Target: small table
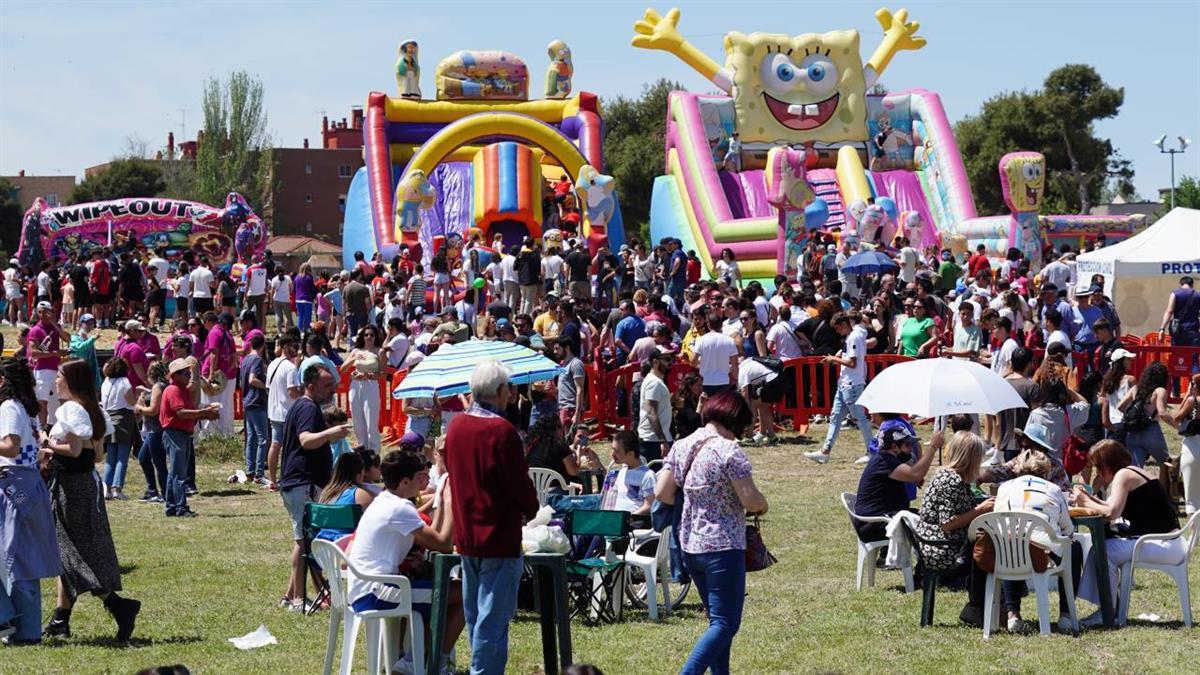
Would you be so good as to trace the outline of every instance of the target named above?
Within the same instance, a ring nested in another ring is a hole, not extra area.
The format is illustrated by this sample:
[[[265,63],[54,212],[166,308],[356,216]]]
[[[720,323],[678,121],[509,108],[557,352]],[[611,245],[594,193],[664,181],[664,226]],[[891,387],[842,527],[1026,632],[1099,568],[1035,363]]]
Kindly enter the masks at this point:
[[[1110,627],[1115,626],[1115,610],[1111,591],[1106,546],[1106,533],[1107,521],[1101,516],[1071,517],[1071,519],[1076,528],[1083,528],[1088,530],[1091,536],[1091,547],[1093,566],[1097,581],[1101,615],[1104,625]]]
[[[570,616],[567,599],[566,560],[563,554],[535,553],[524,555],[524,563],[533,567],[537,590],[543,648],[544,670],[547,675],[555,675],[572,663],[572,648],[570,628]],[[438,553],[433,556],[434,576],[430,628],[430,645],[426,673],[439,673],[442,664],[443,638],[449,591],[449,574],[451,569],[462,561],[459,555]]]

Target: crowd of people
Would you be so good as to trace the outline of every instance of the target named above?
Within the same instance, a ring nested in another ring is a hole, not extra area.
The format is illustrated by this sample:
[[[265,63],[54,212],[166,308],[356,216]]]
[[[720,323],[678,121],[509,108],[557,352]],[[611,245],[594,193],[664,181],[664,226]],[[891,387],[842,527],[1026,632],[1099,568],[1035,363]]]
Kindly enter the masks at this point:
[[[918,448],[913,423],[898,415],[869,416],[857,402],[865,386],[868,354],[977,360],[1007,379],[1029,407],[990,417],[941,420],[933,442],[950,456],[926,486],[917,530],[935,564],[956,565],[972,518],[993,508],[1041,510],[1070,501],[1114,516],[1137,511],[1136,532],[1157,532],[1174,522],[1141,466],[1169,456],[1161,423],[1185,427],[1182,466],[1189,514],[1200,500],[1197,415],[1200,380],[1194,380],[1181,406],[1170,409],[1165,368],[1153,363],[1134,380],[1118,314],[1099,280],[1079,285],[1069,249],[1050,253],[1037,276],[1015,249],[996,267],[981,249],[958,258],[949,250],[916,251],[903,237],[894,242],[895,274],[855,275],[844,269],[853,243],[812,240],[795,262],[796,274],[776,276],[771,287],[743,277],[732,250],[722,251],[711,278],[702,279],[702,261],[676,238],[593,249],[569,232],[561,248],[525,239],[507,247],[498,237],[487,250],[475,235],[460,248],[444,246],[425,262],[405,247],[391,262],[357,253],[351,270],[315,275],[305,264],[293,275],[265,255],[232,276],[201,256],[170,263],[159,253],[102,251],[42,268],[33,278],[14,261],[4,275],[8,321],[25,325],[15,356],[0,367],[0,472],[32,496],[18,510],[36,541],[17,551],[12,591],[0,597],[0,628],[14,645],[70,634],[71,606],[82,592],[101,596],[127,640],[140,606],[123,597],[105,502],[124,499],[129,458],[136,455],[146,480],[142,501],[162,504],[166,517],[194,517],[196,440],[234,433],[234,394],[241,392],[245,467],[230,477],[280,493],[294,539],[282,608],[305,611],[305,540],[351,533],[305,531],[305,503],[357,504],[365,508],[349,559],[366,572],[406,572],[423,584],[422,552],[456,550],[463,556],[461,588],[452,594],[444,644],[451,648],[466,627],[474,672],[503,673],[519,582],[521,526],[539,507],[527,468],[549,468],[574,483],[588,470],[608,469],[602,504],[645,518],[653,502],[681,502],[678,537],[683,567],[699,590],[710,623],[682,670],[725,672],[741,618],[745,581],[746,515],[768,509],[741,444],[773,444],[777,434],[776,405],[812,395],[795,389],[789,359],[821,356],[833,391],[825,441],[807,458],[826,463],[844,423],[858,428],[865,451],[857,507],[862,515],[892,515],[907,508],[932,466],[932,452]],[[472,374],[470,394],[403,400],[407,426],[397,448],[385,447],[380,433],[381,385],[443,347],[471,340],[514,342],[561,364],[558,378],[514,387],[502,365],[484,361]],[[611,393],[632,423],[614,437],[608,458],[591,445],[589,368],[606,372],[630,364],[638,368]],[[1185,277],[1164,318],[1178,344],[1200,343],[1200,297]],[[1064,445],[1077,436],[1087,440],[1098,497],[1071,486],[1062,465]],[[360,583],[349,592],[358,610],[395,607],[394,588]],[[61,580],[55,616],[43,630],[36,579],[56,576]],[[101,369],[95,344],[99,327],[121,331],[112,356]],[[1001,483],[995,499],[977,500],[971,486],[980,481]],[[1020,625],[1018,590],[1005,592],[1011,628]],[[1037,485],[1038,501],[1011,494],[1016,481]],[[1110,566],[1129,558],[1120,539],[1108,543]],[[1094,600],[1095,580],[1084,574],[1079,595]],[[963,620],[974,621],[981,597],[974,590]],[[876,527],[858,529],[865,542],[882,538]],[[334,405],[339,388],[348,392],[349,411]]]

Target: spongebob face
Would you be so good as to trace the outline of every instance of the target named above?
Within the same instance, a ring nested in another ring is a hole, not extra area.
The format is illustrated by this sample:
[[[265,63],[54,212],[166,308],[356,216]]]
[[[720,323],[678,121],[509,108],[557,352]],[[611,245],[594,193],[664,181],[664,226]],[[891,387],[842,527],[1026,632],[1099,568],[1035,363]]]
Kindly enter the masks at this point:
[[[733,32],[726,36],[727,69],[733,74],[733,88],[738,130],[743,141],[801,143],[811,141],[825,142],[866,140],[867,134],[864,78],[857,31],[834,31],[823,34],[804,34],[796,37],[759,33],[749,35]]]
[[[1009,206],[1015,212],[1036,212],[1041,205],[1045,184],[1045,158],[1038,152],[1019,152],[1005,155],[1001,160],[1000,165],[1004,194]]]

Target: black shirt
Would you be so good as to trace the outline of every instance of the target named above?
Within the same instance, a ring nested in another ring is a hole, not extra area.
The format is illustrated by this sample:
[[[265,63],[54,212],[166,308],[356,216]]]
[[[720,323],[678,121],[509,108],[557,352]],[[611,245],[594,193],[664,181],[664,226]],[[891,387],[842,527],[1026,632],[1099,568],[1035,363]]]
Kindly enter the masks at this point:
[[[569,267],[569,280],[575,282],[585,282],[589,281],[589,269],[591,264],[591,260],[587,253],[580,249],[576,249],[566,256],[564,263]]]
[[[904,482],[890,478],[890,474],[903,463],[899,457],[889,452],[880,451],[872,455],[860,477],[854,510],[858,516],[890,516],[909,507],[909,501]]]
[[[322,488],[329,482],[332,474],[332,454],[330,444],[326,443],[315,449],[304,449],[301,445],[299,437],[300,433],[320,433],[327,429],[322,411],[318,405],[308,397],[302,397],[295,402],[285,418],[281,444],[281,478],[278,485],[280,490],[312,485]]]
[[[531,250],[522,250],[515,262],[519,285],[533,285],[538,284],[541,280],[541,258],[537,251]]]
[[[816,317],[812,317],[802,322],[798,328],[809,340],[813,347],[814,355],[821,356],[836,354],[841,347],[843,342],[832,325]]]
[[[566,469],[564,460],[571,452],[568,446],[560,441],[556,441],[531,450],[527,456],[527,461],[530,468],[543,468],[553,470],[567,480],[572,480]]]

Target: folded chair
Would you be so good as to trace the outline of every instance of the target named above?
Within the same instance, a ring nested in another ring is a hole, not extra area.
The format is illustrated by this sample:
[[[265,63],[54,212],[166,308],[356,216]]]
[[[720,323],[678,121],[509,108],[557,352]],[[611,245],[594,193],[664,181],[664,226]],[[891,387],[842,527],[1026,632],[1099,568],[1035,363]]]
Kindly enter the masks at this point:
[[[327,578],[312,553],[313,540],[317,532],[323,529],[331,529],[353,531],[362,517],[363,509],[359,504],[334,505],[309,502],[305,504],[304,522],[305,526],[305,554],[306,567],[313,575],[317,594],[310,606],[307,600],[307,579],[301,580],[304,594],[304,606],[308,615],[315,613],[324,601],[329,600],[330,589]]]

